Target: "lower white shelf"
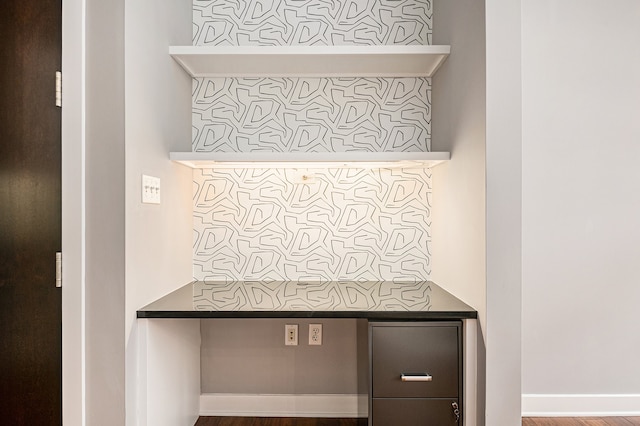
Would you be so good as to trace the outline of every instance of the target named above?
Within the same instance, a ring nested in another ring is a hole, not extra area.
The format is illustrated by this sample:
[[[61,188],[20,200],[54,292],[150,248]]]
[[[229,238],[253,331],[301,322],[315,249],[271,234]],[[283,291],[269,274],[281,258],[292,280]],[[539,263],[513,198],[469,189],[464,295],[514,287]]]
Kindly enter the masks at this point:
[[[432,77],[450,53],[450,46],[446,45],[384,45],[382,46],[170,46],[169,54],[193,77],[372,77]]]
[[[192,168],[287,168],[310,169],[339,168],[364,168],[368,169],[383,168],[430,168],[450,159],[450,152],[370,152],[360,151],[338,152],[267,152],[258,151],[245,153],[235,152],[170,152],[171,160]]]

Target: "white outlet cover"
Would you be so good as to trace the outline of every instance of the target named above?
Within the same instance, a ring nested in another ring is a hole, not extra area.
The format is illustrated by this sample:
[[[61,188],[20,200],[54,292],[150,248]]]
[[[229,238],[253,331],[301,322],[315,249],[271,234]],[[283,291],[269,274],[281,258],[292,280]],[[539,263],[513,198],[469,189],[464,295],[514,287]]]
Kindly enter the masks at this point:
[[[290,346],[294,346],[298,345],[298,325],[296,324],[294,325],[288,324],[286,325],[285,326],[285,345]]]
[[[322,345],[322,324],[309,324],[309,339],[308,344],[311,345]]]
[[[160,182],[160,178],[146,175],[142,175],[142,183],[141,187],[142,203],[153,204],[160,204],[160,197],[161,191]]]

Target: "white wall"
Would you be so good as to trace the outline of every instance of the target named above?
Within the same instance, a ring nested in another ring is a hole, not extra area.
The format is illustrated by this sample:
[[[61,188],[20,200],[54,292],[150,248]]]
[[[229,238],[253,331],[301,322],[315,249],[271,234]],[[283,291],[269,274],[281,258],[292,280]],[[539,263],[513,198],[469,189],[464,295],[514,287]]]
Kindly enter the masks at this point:
[[[433,280],[478,310],[481,324],[485,323],[485,143],[486,95],[484,1],[472,0],[453,2],[447,0],[434,3],[434,44],[450,44],[452,53],[433,79],[432,100],[432,151],[450,151],[453,160],[433,168]]]
[[[191,279],[191,171],[168,162],[168,151],[189,149],[191,142],[190,120],[191,80],[167,55],[168,44],[191,44],[191,4],[180,1],[110,3],[82,0],[65,0],[63,7],[63,74],[65,97],[63,111],[63,338],[63,420],[66,425],[102,424],[117,425],[126,423],[136,424],[137,343],[135,310]],[[162,177],[163,205],[143,207],[139,202],[141,173]],[[197,411],[200,372],[191,372],[189,385],[171,390],[176,393],[196,385],[191,397],[195,403],[179,405],[192,414]],[[163,353],[169,358],[186,356],[183,351]],[[199,331],[199,322],[185,322],[184,326]],[[191,348],[193,354],[199,358],[199,350]]]
[[[84,230],[85,226],[84,213],[84,152],[85,146],[83,109],[84,105],[84,0],[64,0],[63,5],[63,45],[62,66],[65,82],[65,105],[62,111],[62,249],[64,256],[62,272],[64,284],[62,290],[62,369],[63,405],[62,410],[64,425],[83,425],[85,409],[84,384],[85,380],[84,321],[85,310],[84,299]],[[76,84],[66,84],[67,79]]]
[[[219,319],[202,322],[202,393],[274,394],[358,394],[358,364],[368,362],[367,354],[358,354],[357,321],[352,319],[313,319],[291,318],[287,319]],[[284,324],[297,324],[299,328],[299,346],[284,346]],[[323,341],[321,346],[308,346],[308,334],[309,324],[323,324]],[[362,337],[366,342],[366,334]]]
[[[123,2],[110,2],[106,8],[104,2],[79,0],[69,0],[63,4],[63,150],[63,419],[64,425],[103,424],[122,424],[124,420],[124,343],[123,339],[124,307],[124,86],[123,45],[124,24]]]
[[[638,224],[638,173],[633,160],[638,158],[638,135],[638,56],[638,3],[631,0],[608,2],[604,8],[594,1],[544,2],[523,1],[524,83],[520,85],[520,3],[503,0],[487,0],[487,334],[487,424],[517,424],[520,402],[504,399],[518,394],[520,383],[519,187],[524,190],[523,209],[523,391],[528,395],[591,393],[620,394],[629,402],[639,393],[634,357],[640,345],[631,313],[638,298],[638,273],[631,263],[637,258]],[[134,82],[133,98],[127,88],[127,287],[126,330],[133,328],[135,309],[170,290],[190,274],[190,233],[172,232],[168,224],[191,216],[163,207],[137,206],[139,174],[143,172],[163,177],[163,201],[182,197],[173,185],[190,186],[190,174],[164,162],[163,157],[169,149],[188,149],[176,135],[189,130],[170,131],[173,114],[181,114],[171,99],[189,103],[190,97],[158,84],[181,79],[178,72],[170,78],[157,69],[135,61],[127,68],[128,84]],[[72,325],[84,312],[82,308],[82,231],[77,231],[64,246],[75,250],[74,265],[64,273],[74,278],[74,288],[62,293],[65,306],[65,365],[83,364],[82,327]],[[73,142],[66,145],[65,188],[74,187],[78,195],[65,201],[74,213],[63,218],[68,225],[82,223],[83,137],[78,111],[75,122],[62,131],[72,133]],[[82,417],[82,372],[65,376],[65,416]],[[141,17],[146,7],[151,14],[171,15],[164,4],[126,2],[127,17]],[[619,46],[588,70],[589,46]],[[523,185],[519,186],[520,104],[523,108],[524,144]],[[66,25],[79,21],[81,2],[65,2]],[[135,371],[129,368],[135,344],[127,345],[127,381],[135,383]],[[82,81],[81,65],[67,53],[65,64]],[[184,27],[167,18],[155,30],[170,32]],[[179,236],[177,246],[189,244],[189,249],[164,252],[165,243]],[[81,55],[83,50],[69,39],[79,34],[72,31],[65,43]],[[145,58],[128,44],[126,57]],[[83,100],[69,85],[65,96]],[[152,112],[134,106],[148,95],[146,105]],[[176,253],[188,253],[188,259],[168,260]],[[146,20],[127,22],[129,32]],[[548,160],[548,151],[560,152],[557,160]],[[152,68],[154,83],[142,77]],[[586,380],[594,370],[598,370],[597,381]],[[524,103],[519,102],[520,86],[524,89]],[[182,265],[167,274],[167,265]],[[159,43],[153,56],[159,59],[161,47]],[[181,199],[175,205],[190,205]],[[606,148],[607,161],[600,159]]]
[[[86,420],[88,425],[115,425],[124,423],[125,377],[123,327],[124,323],[125,275],[125,178],[124,51],[124,0],[105,2],[91,0],[86,2],[86,26],[92,30],[86,34],[86,91],[85,108],[86,128],[85,162],[86,166],[85,209],[86,214],[85,245],[85,293],[86,313],[85,317],[86,361]]]
[[[451,54],[433,79],[432,90],[432,151],[451,151],[453,160],[433,168],[432,249],[432,280],[478,310],[480,327],[467,323],[465,329],[465,348],[468,352],[465,377],[465,425],[484,424],[484,340],[483,333],[486,323],[485,176],[485,125],[486,111],[485,18],[484,1],[470,0],[453,2],[445,0],[434,2],[434,23],[433,36],[434,44],[451,44]],[[474,336],[467,336],[469,330],[473,330]]]
[[[522,135],[521,112],[522,108],[521,85],[521,2],[511,0],[486,0],[486,88],[487,92],[486,149],[486,224],[487,282],[485,342],[486,346],[486,424],[505,426],[520,425],[521,385],[521,206],[522,187],[521,182],[521,141]]]
[[[640,166],[640,3],[634,0],[617,0],[604,3],[596,0],[524,0],[523,7],[523,314],[522,336],[523,411],[528,414],[640,413],[640,335],[636,313],[640,299]]]
[[[366,320],[317,318],[313,319],[290,318],[286,319],[226,319],[202,320],[201,381],[201,414],[213,416],[353,417],[367,417],[368,371],[368,332]],[[308,346],[308,331],[310,323],[323,325],[323,341],[321,346]],[[284,324],[298,324],[298,346],[284,346],[284,328]]]
[[[140,357],[140,362],[137,377],[141,386],[138,390],[137,424],[153,426],[193,426],[197,420],[199,412],[200,381],[195,379],[200,376],[200,321],[196,319],[139,319],[137,331]]]
[[[125,3],[125,14],[126,209],[126,296],[125,319],[127,399],[127,425],[136,424],[136,412],[144,407],[136,407],[138,339],[135,312],[146,304],[191,281],[192,273],[192,187],[191,170],[168,161],[169,150],[189,150],[191,145],[191,80],[168,54],[168,45],[191,45],[191,3],[180,0],[146,0]],[[151,175],[161,178],[161,205],[141,204],[141,174]],[[178,398],[182,398],[183,386],[165,388]],[[158,415],[171,408],[159,403],[152,405]],[[199,375],[193,375],[191,381],[199,383]],[[166,356],[171,356],[171,349],[167,348]],[[184,356],[176,352],[177,359]]]

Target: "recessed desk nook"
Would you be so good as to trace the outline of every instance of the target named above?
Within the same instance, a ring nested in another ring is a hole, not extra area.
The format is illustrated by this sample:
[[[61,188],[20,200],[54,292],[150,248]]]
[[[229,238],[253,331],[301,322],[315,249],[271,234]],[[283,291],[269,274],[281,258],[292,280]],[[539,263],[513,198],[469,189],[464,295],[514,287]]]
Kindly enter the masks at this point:
[[[368,417],[370,426],[422,424],[464,425],[465,408],[465,366],[469,355],[465,342],[469,337],[468,324],[477,318],[476,311],[431,281],[410,282],[386,281],[341,281],[323,282],[301,281],[229,281],[194,281],[137,311],[138,321],[146,324],[142,328],[141,363],[146,366],[140,387],[150,405],[159,386],[184,381],[184,377],[195,375],[193,358],[199,357],[199,321],[227,321],[252,319],[258,322],[284,318],[289,324],[324,323],[335,321],[355,321],[360,350],[356,362],[361,378],[357,396],[350,400],[334,396],[334,403],[349,406],[341,412],[325,413],[324,417],[343,415],[347,412],[359,417]],[[162,344],[179,345],[190,365],[162,365]],[[304,398],[287,402],[275,395],[264,395],[265,404],[305,405]],[[298,345],[307,346],[306,331],[301,326]],[[331,338],[330,326],[325,326],[324,339],[328,345]],[[229,397],[224,403],[229,411],[233,411],[234,398]],[[173,375],[166,383],[154,376]],[[254,349],[247,338],[246,352]],[[285,347],[285,333],[283,328],[281,346]],[[200,406],[197,414],[207,414]],[[167,326],[166,321],[173,321],[174,326]],[[162,326],[155,327],[156,323],[163,322]]]

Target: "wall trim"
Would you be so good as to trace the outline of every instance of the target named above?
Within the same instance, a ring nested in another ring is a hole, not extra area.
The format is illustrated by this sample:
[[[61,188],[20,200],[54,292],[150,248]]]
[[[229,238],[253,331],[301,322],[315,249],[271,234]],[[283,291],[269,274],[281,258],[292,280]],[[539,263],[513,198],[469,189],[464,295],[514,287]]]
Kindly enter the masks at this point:
[[[640,416],[640,394],[522,394],[522,415],[531,417],[562,416]]]
[[[367,417],[367,406],[368,396],[364,394],[305,394],[301,395],[285,394],[228,394],[210,393],[200,395],[200,416],[243,416],[266,417],[335,417],[348,418]]]

